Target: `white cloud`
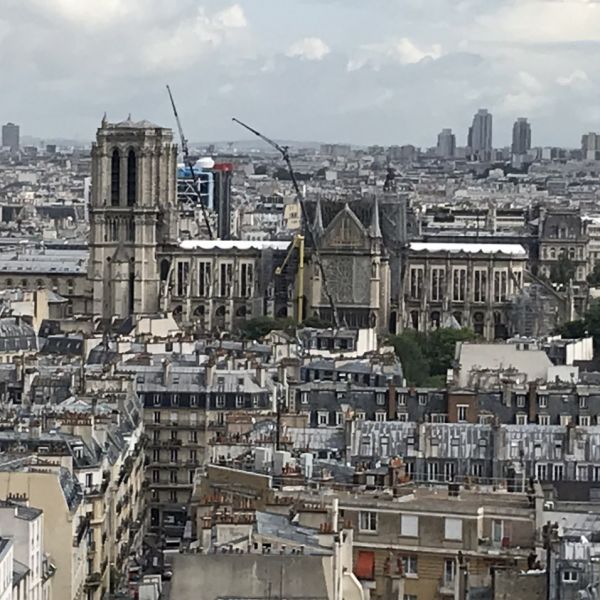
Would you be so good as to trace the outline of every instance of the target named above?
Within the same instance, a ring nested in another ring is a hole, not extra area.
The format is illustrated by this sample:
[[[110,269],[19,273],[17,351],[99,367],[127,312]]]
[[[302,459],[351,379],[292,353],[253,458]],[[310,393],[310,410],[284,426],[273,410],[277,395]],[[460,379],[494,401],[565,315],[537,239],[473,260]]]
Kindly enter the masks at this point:
[[[228,29],[246,28],[248,24],[243,8],[239,4],[235,4],[227,8],[216,14],[214,19],[214,23]]]
[[[319,61],[332,52],[328,46],[322,39],[315,37],[307,37],[292,44],[288,49],[286,53],[287,57],[299,58],[311,61]]]
[[[585,83],[589,81],[588,76],[586,72],[580,69],[577,69],[568,75],[564,76],[559,76],[556,80],[557,85],[568,87],[580,83]]]
[[[118,19],[126,18],[137,10],[144,10],[137,0],[129,0],[125,2],[121,0],[23,0],[29,2],[33,8],[42,11],[51,16],[57,17],[86,28],[104,27]]]
[[[396,61],[404,65],[418,63],[425,59],[439,59],[442,55],[442,48],[440,44],[434,44],[428,47],[424,46],[419,46],[410,39],[406,37],[401,38],[382,43],[364,45],[361,49],[361,51],[371,57],[376,61],[380,60],[382,57]]]

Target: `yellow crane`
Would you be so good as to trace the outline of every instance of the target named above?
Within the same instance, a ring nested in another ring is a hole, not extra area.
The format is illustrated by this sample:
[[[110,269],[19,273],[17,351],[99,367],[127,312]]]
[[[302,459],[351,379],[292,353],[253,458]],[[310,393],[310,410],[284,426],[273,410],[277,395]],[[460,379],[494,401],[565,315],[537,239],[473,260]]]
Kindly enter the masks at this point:
[[[282,264],[275,269],[275,275],[280,276],[288,263],[295,249],[298,249],[298,268],[296,278],[296,300],[297,320],[298,324],[301,324],[303,319],[304,285],[304,249],[305,239],[303,235],[299,234],[295,236],[286,256]]]

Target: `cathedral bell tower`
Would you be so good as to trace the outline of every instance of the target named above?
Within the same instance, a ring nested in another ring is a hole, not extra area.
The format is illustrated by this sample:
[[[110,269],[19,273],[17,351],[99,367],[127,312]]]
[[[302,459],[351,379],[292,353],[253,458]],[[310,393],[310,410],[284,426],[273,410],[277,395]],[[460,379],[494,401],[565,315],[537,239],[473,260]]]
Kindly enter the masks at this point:
[[[162,128],[147,121],[134,122],[130,118],[120,123],[109,123],[104,116],[92,148],[92,185],[90,215],[90,255],[88,275],[93,287],[93,315],[107,319],[151,315],[159,313],[160,277],[157,253],[161,248],[174,242],[176,237],[176,174],[177,152],[171,129]]]

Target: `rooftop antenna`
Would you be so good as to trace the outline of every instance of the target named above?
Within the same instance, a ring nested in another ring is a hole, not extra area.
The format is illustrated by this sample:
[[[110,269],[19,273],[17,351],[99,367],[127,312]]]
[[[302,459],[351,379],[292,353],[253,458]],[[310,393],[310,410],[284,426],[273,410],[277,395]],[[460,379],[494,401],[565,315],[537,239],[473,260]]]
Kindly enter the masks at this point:
[[[207,211],[201,196],[199,186],[199,179],[197,174],[194,169],[194,165],[190,158],[187,139],[185,137],[170,87],[166,85],[178,129],[181,142],[181,148],[185,163],[190,170],[193,182],[193,187],[202,211],[203,218],[207,229],[209,240],[214,239]]]
[[[325,294],[331,307],[334,325],[336,329],[340,329],[340,322],[337,307],[328,285],[326,275],[321,258],[316,237],[314,233],[312,224],[309,219],[305,204],[304,196],[298,183],[290,158],[288,146],[282,146],[248,125],[234,117],[232,120],[246,129],[264,141],[280,153],[286,165],[299,203],[301,208],[302,215],[313,249],[315,260],[319,269]]]

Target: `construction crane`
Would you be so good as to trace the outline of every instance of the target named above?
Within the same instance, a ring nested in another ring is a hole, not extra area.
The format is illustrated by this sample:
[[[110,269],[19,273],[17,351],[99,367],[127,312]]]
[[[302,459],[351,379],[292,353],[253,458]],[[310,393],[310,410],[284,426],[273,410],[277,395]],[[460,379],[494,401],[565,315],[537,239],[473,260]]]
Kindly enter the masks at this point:
[[[207,211],[201,196],[199,187],[200,181],[190,157],[189,152],[187,139],[185,138],[183,130],[170,87],[166,85],[178,129],[181,142],[181,148],[185,164],[189,168],[193,182],[193,188],[199,202],[209,239],[212,240],[213,236],[212,229]]]
[[[299,263],[297,275],[296,290],[297,318],[298,324],[301,324],[303,319],[303,309],[304,271],[304,244],[305,240],[304,236],[299,234],[295,236],[287,254],[282,264],[275,269],[275,275],[280,276],[289,261],[294,250],[297,248],[299,255]]]
[[[264,141],[280,153],[286,165],[300,206],[303,219],[309,236],[309,240],[312,246],[315,260],[320,273],[323,289],[330,305],[332,313],[333,322],[336,329],[340,329],[340,321],[337,307],[328,285],[327,278],[320,254],[316,237],[307,212],[303,194],[298,183],[289,154],[289,148],[286,146],[282,146],[236,118],[231,119]],[[298,294],[303,293],[300,288]]]

